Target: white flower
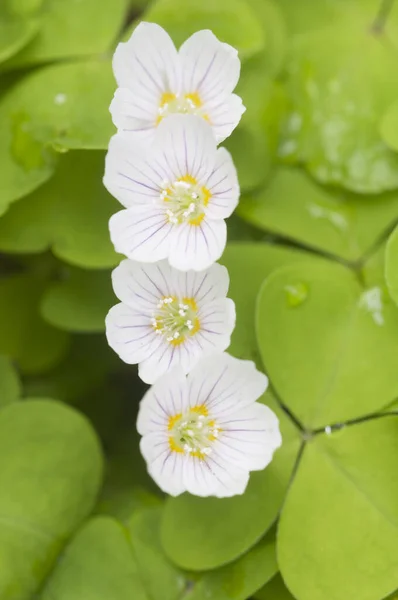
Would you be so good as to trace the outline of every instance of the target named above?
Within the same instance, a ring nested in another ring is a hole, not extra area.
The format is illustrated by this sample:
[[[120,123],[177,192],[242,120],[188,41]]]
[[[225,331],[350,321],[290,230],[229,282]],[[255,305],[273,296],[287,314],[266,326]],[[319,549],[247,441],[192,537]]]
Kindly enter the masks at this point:
[[[249,471],[263,469],[271,462],[274,451],[282,444],[277,417],[268,407],[255,401],[264,393],[268,383],[267,377],[255,369],[254,363],[237,359],[225,353],[202,359],[186,378],[179,368],[163,377],[146,393],[141,402],[138,417],[137,428],[142,437],[140,447],[150,474],[162,490],[171,495],[176,496],[186,491],[194,495],[225,497],[243,493],[249,480]]]
[[[156,130],[154,144],[144,152],[135,139],[128,139],[118,134],[111,139],[106,161],[104,183],[107,188],[127,209],[117,213],[111,217],[109,226],[112,240],[117,251],[131,259],[143,262],[154,262],[167,258],[172,266],[181,270],[203,270],[221,257],[226,243],[226,225],[224,219],[230,216],[237,204],[239,196],[239,188],[236,172],[230,155],[226,149],[217,147],[210,128],[203,120],[193,116],[174,115],[163,121]]]
[[[211,125],[218,143],[228,137],[237,125],[245,109],[240,98],[232,92],[238,81],[240,73],[240,62],[236,50],[227,44],[220,42],[210,30],[195,32],[177,51],[169,35],[158,25],[144,22],[137,26],[128,42],[119,44],[114,55],[113,67],[118,87],[110,108],[113,120],[118,129],[131,133],[143,140],[150,141],[156,128],[163,119],[172,113],[190,113],[198,115]]]
[[[228,269],[216,263],[209,270],[198,273],[193,271],[183,272],[173,269],[164,261],[153,265],[124,260],[113,272],[113,285],[115,293],[122,302],[111,309],[106,319],[106,331],[109,344],[126,363],[133,364],[139,363],[139,375],[146,383],[152,383],[166,372],[178,366],[185,373],[189,372],[198,360],[210,352],[221,352],[229,346],[231,334],[235,324],[235,306],[233,301],[226,297],[229,284]]]

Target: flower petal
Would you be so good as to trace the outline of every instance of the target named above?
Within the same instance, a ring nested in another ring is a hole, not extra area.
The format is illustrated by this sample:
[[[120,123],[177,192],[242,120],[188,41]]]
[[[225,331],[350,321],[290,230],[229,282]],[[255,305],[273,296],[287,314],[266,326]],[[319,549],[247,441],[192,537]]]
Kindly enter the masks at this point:
[[[211,125],[218,144],[229,137],[239,123],[242,116],[246,109],[242,102],[241,98],[235,94],[232,94],[227,97],[222,99],[219,98],[210,102],[204,104],[203,110],[208,117],[208,120]]]
[[[182,348],[183,344],[179,345],[174,345],[159,336],[161,342],[154,352],[150,353],[139,365],[139,376],[145,383],[152,384],[165,374],[177,367],[181,369],[185,373],[187,372],[187,368],[183,360],[183,353],[186,351]]]
[[[136,93],[126,88],[117,88],[109,108],[112,118],[114,124],[120,133],[133,134],[137,141],[146,146],[150,144],[153,139],[156,129],[159,106],[159,101],[157,96],[149,100],[142,96],[142,90]]]
[[[172,241],[169,256],[169,262],[175,268],[183,271],[191,269],[198,271],[202,271],[218,260],[222,254],[226,245],[227,233],[225,221],[221,220],[207,220],[206,218],[198,225],[183,224],[179,226]]]
[[[251,404],[265,392],[269,381],[266,376],[258,371],[253,362],[237,359],[224,352],[223,354],[210,356],[200,361],[188,376],[189,396],[191,406],[205,404],[211,415],[218,420],[223,419],[230,415]]]
[[[210,470],[217,483],[216,489],[211,493],[217,497],[231,497],[231,496],[243,494],[247,486],[249,479],[249,471],[238,466],[227,460],[220,454],[214,448],[212,453],[203,461],[204,467]]]
[[[234,302],[228,298],[214,300],[201,309],[198,314],[198,318],[200,325],[199,330],[193,340],[200,344],[202,351],[202,356],[205,357],[208,353],[223,352],[230,344],[231,335],[235,327],[236,315]]]
[[[109,223],[110,235],[116,251],[127,256],[129,259],[145,262],[155,262],[166,258],[169,254],[172,241],[171,236],[173,227],[168,221],[163,207],[152,206],[133,206],[126,210],[120,211],[112,216]]]
[[[224,419],[219,419],[218,423],[223,431],[215,444],[218,452],[231,462],[249,470],[263,470],[271,461],[275,450],[281,446],[282,440],[279,428],[279,422],[275,414],[265,405],[255,402],[254,404],[243,409]]]
[[[182,370],[177,368],[165,375],[154,384],[146,393],[140,403],[137,421],[137,431],[142,435],[155,432],[167,434],[168,428],[169,418],[181,413],[185,411],[189,406],[187,391],[186,378]]]
[[[209,269],[200,272],[194,271],[186,271],[182,272],[177,270],[172,270],[173,288],[178,289],[180,297],[193,298],[199,307],[218,298],[225,298],[228,292],[229,284],[229,276],[228,271],[225,266],[215,263]]]
[[[133,138],[127,138],[119,134],[117,134],[111,138],[105,164],[105,173],[103,181],[105,186],[112,195],[120,201],[123,206],[128,207],[135,205],[146,205],[160,202],[161,186],[163,180],[168,176],[167,172],[163,171],[151,161],[150,155],[146,155],[140,144]]]
[[[236,49],[225,43],[220,42],[210,30],[203,30],[195,33],[183,43],[179,51],[182,71],[182,88],[185,93],[198,94],[202,102],[208,102],[231,93],[237,84],[240,73],[240,62]]]
[[[165,170],[168,166],[173,181],[182,177],[189,175],[199,182],[207,179],[213,168],[216,158],[216,142],[212,131],[208,124],[202,118],[192,115],[176,114],[163,119],[157,129],[154,143],[155,157]]]
[[[235,209],[238,203],[240,193],[236,170],[230,153],[224,148],[218,148],[215,165],[205,185],[209,190],[211,194],[210,200],[206,210],[206,215],[212,219],[224,219],[230,216]]]
[[[119,300],[132,307],[140,308],[146,311],[152,312],[157,306],[160,300],[166,296],[173,295],[174,291],[172,285],[172,270],[167,261],[162,261],[155,264],[146,264],[126,259],[117,267],[112,271],[112,281],[114,291]]]
[[[140,311],[123,304],[118,304],[111,308],[106,318],[106,334],[108,342],[111,347],[120,357],[125,362],[129,364],[137,364],[147,356],[159,345],[160,341],[151,324],[150,316]]]
[[[185,459],[184,455],[180,453],[171,451],[167,440],[164,440],[153,434],[144,435],[140,443],[140,448],[143,455],[147,462],[148,472],[162,490],[167,493],[173,496],[177,496],[185,491],[183,476],[183,471]]]
[[[113,60],[113,69],[119,87],[129,89],[131,94],[120,97],[114,102],[111,109],[114,122],[117,127],[128,130],[134,130],[145,127],[155,127],[159,108],[162,101],[162,95],[167,92],[176,92],[179,88],[179,57],[170,36],[158,25],[144,22],[138,25],[127,42],[119,44],[115,52]]]

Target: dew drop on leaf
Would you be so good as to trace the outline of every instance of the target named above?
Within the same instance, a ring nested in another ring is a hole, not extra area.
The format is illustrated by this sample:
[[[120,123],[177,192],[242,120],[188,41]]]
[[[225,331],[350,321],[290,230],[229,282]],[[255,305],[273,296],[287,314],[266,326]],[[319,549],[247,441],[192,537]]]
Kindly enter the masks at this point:
[[[302,282],[297,282],[299,283],[289,284],[284,287],[284,290],[286,294],[287,305],[290,307],[296,307],[304,303],[307,298],[308,294],[308,286]]]

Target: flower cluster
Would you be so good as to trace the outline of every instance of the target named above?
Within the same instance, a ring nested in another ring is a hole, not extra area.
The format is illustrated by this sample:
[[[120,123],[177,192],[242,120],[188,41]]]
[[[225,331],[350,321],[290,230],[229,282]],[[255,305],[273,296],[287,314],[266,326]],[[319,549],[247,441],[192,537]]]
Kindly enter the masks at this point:
[[[177,51],[169,35],[158,24],[140,23],[128,42],[119,44],[114,56],[113,67],[118,86],[110,110],[118,132],[110,141],[105,168],[104,185],[125,208],[110,218],[110,235],[116,250],[127,257],[113,272],[113,288],[120,301],[105,318],[108,343],[126,363],[139,365],[139,376],[152,386],[141,401],[137,427],[142,436],[141,449],[151,475],[164,492],[174,495],[187,491],[195,495],[224,497],[244,493],[251,471],[265,468],[281,443],[277,417],[269,408],[256,401],[267,388],[268,380],[251,362],[236,359],[225,353],[235,325],[235,304],[227,296],[229,284],[228,270],[216,262],[224,251],[227,237],[225,219],[232,214],[239,200],[239,186],[236,171],[229,151],[217,145],[232,133],[245,109],[240,98],[232,92],[239,80],[240,63],[236,50],[219,40],[209,31],[196,32]]]

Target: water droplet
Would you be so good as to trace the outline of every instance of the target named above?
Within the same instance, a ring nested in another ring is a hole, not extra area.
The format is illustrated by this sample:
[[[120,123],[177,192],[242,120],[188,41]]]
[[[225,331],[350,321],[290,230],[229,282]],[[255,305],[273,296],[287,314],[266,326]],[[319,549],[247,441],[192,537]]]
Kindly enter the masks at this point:
[[[333,210],[319,205],[314,203],[312,203],[307,206],[307,209],[311,216],[317,219],[323,219],[329,221],[333,226],[341,231],[346,231],[348,228],[348,222],[345,216],[336,210]]]
[[[286,295],[287,303],[289,307],[296,307],[302,304],[307,299],[308,293],[308,286],[302,282],[298,282],[293,284],[287,284],[284,288]]]
[[[54,103],[57,105],[62,105],[66,103],[67,101],[67,95],[63,93],[59,93],[55,95],[54,99]]]
[[[332,432],[332,427],[330,426],[326,426],[324,430],[327,435],[330,435]]]

